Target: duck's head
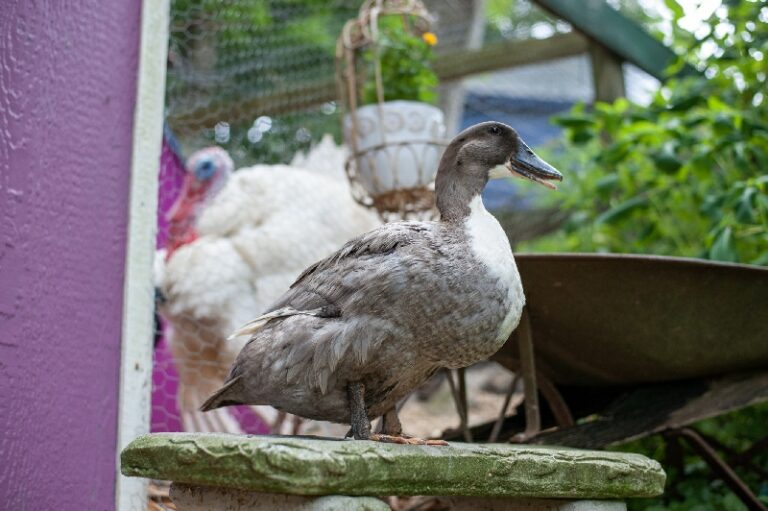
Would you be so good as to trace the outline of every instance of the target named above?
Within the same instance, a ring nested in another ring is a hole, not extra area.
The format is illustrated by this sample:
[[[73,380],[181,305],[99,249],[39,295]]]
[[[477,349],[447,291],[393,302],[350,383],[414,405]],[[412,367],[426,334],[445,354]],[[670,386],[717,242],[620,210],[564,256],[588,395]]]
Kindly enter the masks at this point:
[[[475,125],[459,133],[451,142],[442,156],[436,179],[436,188],[437,206],[444,220],[453,221],[463,219],[469,212],[469,204],[473,198],[481,193],[489,179],[514,176],[524,178],[551,188],[555,188],[551,181],[560,181],[563,177],[557,170],[537,156],[523,141],[514,129],[500,122],[491,121]]]

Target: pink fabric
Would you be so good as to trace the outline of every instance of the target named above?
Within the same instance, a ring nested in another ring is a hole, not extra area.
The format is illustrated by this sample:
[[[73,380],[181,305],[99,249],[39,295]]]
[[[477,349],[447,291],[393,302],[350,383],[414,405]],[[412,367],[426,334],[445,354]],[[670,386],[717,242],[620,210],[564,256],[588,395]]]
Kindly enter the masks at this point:
[[[176,399],[178,384],[178,374],[174,366],[173,359],[164,337],[162,337],[156,346],[154,355],[151,424],[151,432],[172,432],[183,431]],[[168,237],[169,223],[167,219],[167,213],[173,205],[182,187],[183,180],[186,173],[181,159],[173,150],[167,138],[163,136],[161,153],[158,194],[157,235],[156,244],[157,248],[165,247]]]

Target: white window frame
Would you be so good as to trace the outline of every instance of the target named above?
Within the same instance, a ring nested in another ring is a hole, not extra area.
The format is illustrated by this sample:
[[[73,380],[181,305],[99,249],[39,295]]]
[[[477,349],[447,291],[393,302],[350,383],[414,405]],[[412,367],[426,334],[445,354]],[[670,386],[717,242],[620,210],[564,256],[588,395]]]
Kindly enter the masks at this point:
[[[158,182],[164,114],[164,103],[170,8],[170,0],[141,0],[141,24],[137,78],[137,91],[134,116],[127,240],[124,285],[117,443],[117,458],[115,496],[115,506],[118,511],[144,510],[147,506],[147,481],[139,478],[125,478],[119,471],[120,453],[125,446],[138,436],[149,432],[150,425],[154,322],[154,288],[152,272],[155,249]]]

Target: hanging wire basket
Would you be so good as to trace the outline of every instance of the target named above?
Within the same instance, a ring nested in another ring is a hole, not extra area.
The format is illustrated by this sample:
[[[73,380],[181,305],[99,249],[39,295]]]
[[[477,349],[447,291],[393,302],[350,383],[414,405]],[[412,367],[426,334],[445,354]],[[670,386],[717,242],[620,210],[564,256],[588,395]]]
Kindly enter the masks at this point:
[[[361,7],[358,17],[346,23],[338,40],[336,53],[338,90],[346,111],[342,119],[342,127],[346,144],[350,149],[350,155],[346,163],[346,170],[354,198],[363,205],[376,208],[385,220],[400,218],[429,218],[435,216],[434,180],[441,155],[446,145],[443,114],[440,109],[428,103],[406,100],[385,101],[385,85],[382,75],[380,44],[380,19],[385,16],[397,16],[409,33],[420,37],[430,30],[430,15],[420,0],[367,0]],[[377,102],[358,107],[360,90],[365,80],[374,80]],[[363,51],[368,51],[373,55],[373,76],[365,76],[365,69],[359,69],[357,64]]]

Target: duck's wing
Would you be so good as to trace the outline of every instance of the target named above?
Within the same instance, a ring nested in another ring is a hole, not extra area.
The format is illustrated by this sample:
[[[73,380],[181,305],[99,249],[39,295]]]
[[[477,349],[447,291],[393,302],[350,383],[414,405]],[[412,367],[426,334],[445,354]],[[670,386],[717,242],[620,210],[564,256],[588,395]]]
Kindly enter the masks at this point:
[[[399,248],[426,241],[425,234],[429,232],[433,224],[422,222],[399,222],[384,225],[349,241],[336,253],[312,265],[299,275],[296,281],[291,285],[291,289],[299,288],[303,285],[310,284],[313,278],[325,279],[328,272],[332,272],[336,269],[340,268],[351,259],[356,259],[386,256],[392,253]]]
[[[305,380],[307,386],[317,388],[323,395],[333,387],[343,360],[353,360],[358,367],[366,364],[377,346],[389,345],[385,340],[404,337],[408,334],[392,318],[405,316],[414,303],[426,302],[423,297],[408,299],[408,293],[436,294],[439,279],[432,276],[436,261],[446,258],[440,243],[436,223],[404,222],[388,224],[353,239],[332,255],[307,268],[285,294],[262,315],[233,334],[251,337],[232,368],[227,384],[209,399],[203,406],[205,410],[236,403],[269,403],[271,398],[255,395],[278,381],[292,383]]]
[[[263,326],[272,320],[298,314],[322,317],[338,317],[341,313],[340,307],[350,293],[355,292],[363,284],[359,281],[369,275],[372,280],[367,286],[388,286],[388,278],[399,278],[395,275],[380,271],[381,267],[387,265],[386,259],[391,258],[396,251],[422,246],[428,250],[435,245],[429,232],[434,228],[434,224],[423,222],[399,222],[384,225],[349,241],[335,253],[328,257],[315,263],[302,272],[286,293],[266,310],[264,314],[243,326],[232,336],[253,335]],[[421,262],[423,258],[414,259],[414,264]]]

